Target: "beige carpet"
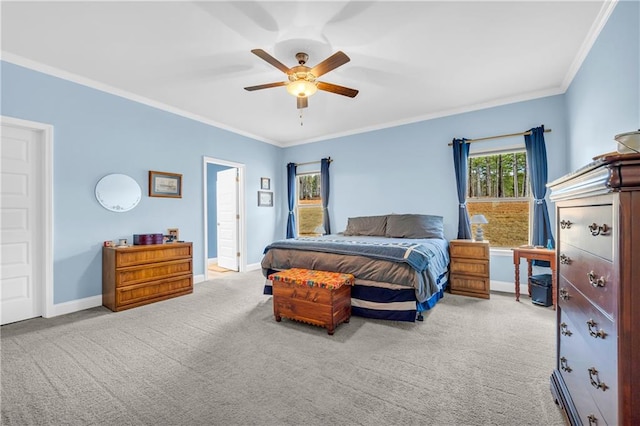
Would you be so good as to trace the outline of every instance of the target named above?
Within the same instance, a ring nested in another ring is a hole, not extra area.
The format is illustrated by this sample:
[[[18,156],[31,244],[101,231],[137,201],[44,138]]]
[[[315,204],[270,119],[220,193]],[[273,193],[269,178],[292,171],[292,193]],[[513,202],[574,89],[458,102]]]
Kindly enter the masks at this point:
[[[554,365],[554,311],[524,302],[516,303],[510,295],[492,294],[491,301],[448,295],[426,316],[424,323],[397,323],[353,317],[350,323],[339,326],[332,337],[324,329],[286,320],[274,322],[270,297],[261,295],[263,279],[259,271],[239,273],[196,285],[194,294],[114,314],[100,307],[52,319],[36,319],[1,327],[1,405],[3,425],[483,425],[562,425],[562,419],[549,391],[549,376]]]

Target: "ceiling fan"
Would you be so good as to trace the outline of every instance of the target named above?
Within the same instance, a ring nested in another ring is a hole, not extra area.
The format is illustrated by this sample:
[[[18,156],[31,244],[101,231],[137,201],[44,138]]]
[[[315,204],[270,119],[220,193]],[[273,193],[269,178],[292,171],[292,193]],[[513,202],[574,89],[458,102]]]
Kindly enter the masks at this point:
[[[308,55],[302,52],[295,54],[299,65],[289,68],[265,51],[261,49],[253,49],[251,52],[288,75],[288,81],[284,81],[265,84],[255,86],[245,87],[245,90],[252,91],[275,87],[286,86],[288,92],[297,98],[297,106],[299,110],[308,106],[308,97],[314,94],[318,89],[321,90],[353,98],[358,94],[358,90],[353,89],[326,82],[318,81],[317,78],[350,61],[349,57],[341,51],[337,52],[312,68],[305,65],[308,59]]]

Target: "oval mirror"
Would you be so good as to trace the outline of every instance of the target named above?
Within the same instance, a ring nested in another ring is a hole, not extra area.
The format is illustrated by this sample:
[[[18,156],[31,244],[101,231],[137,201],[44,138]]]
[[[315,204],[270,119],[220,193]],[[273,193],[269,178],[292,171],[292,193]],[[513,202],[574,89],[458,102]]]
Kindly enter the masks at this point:
[[[141,198],[141,189],[137,182],[132,178],[123,174],[111,174],[103,177],[97,184],[95,190],[95,194],[98,201],[103,207],[111,211],[118,212],[123,212],[131,210],[138,204]]]

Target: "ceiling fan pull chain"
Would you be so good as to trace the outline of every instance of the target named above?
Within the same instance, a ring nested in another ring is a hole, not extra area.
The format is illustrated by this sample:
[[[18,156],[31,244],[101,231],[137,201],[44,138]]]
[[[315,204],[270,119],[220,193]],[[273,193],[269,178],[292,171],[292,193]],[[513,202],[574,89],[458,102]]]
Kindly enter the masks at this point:
[[[300,125],[303,126],[303,109],[299,109],[300,113],[299,117],[300,119]]]

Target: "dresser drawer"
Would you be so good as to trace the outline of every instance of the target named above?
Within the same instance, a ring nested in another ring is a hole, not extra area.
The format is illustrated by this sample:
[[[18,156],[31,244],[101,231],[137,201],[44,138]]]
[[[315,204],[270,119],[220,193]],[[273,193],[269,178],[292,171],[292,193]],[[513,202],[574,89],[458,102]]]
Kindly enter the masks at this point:
[[[573,403],[579,414],[579,417],[583,420],[597,409],[588,389],[589,382],[587,381],[585,386],[584,372],[589,368],[585,356],[589,351],[589,347],[583,337],[578,333],[571,331],[577,329],[577,327],[559,305],[560,314],[558,356],[558,369],[567,387]],[[588,421],[583,424],[588,424]]]
[[[272,284],[272,288],[273,296],[307,301],[314,303],[326,305],[330,305],[332,296],[331,290],[326,288],[301,286],[291,283],[275,281]]]
[[[152,262],[192,258],[192,245],[190,244],[181,244],[147,245],[133,246],[131,247],[118,249],[116,253],[116,268],[145,264]]]
[[[569,298],[560,300],[559,305],[561,321],[559,325],[560,341],[560,356],[565,358],[571,370],[570,374],[563,370],[562,374],[564,379],[573,383],[574,388],[570,392],[577,407],[578,392],[587,392],[591,397],[586,401],[593,401],[600,412],[602,419],[607,419],[607,424],[616,424],[617,414],[617,407],[616,403],[618,390],[617,379],[617,336],[615,330],[615,324],[607,318],[573,287],[566,283],[562,283],[569,288]],[[590,331],[597,334],[601,329],[605,333],[604,338],[591,336]],[[590,413],[581,412],[581,418]],[[586,321],[593,321],[590,327]],[[598,382],[604,385],[598,387]],[[562,360],[560,366],[562,371]]]
[[[165,278],[188,275],[192,275],[192,259],[156,263],[120,269],[116,270],[116,287],[122,287],[152,280],[157,280]]]
[[[617,297],[617,275],[612,263],[597,256],[593,255],[571,245],[560,242],[559,247],[559,263],[558,268],[560,277],[566,279],[584,294],[593,302],[603,309],[609,316],[614,317]]]
[[[162,298],[173,295],[188,293],[192,292],[192,277],[189,276],[153,282],[134,285],[124,288],[120,288],[116,290],[117,305],[141,304],[141,302],[146,302],[150,300]]]
[[[587,251],[610,261],[613,260],[613,209],[612,205],[598,205],[600,206],[568,207],[559,209],[559,236],[558,240],[582,248]]]
[[[597,357],[600,361],[614,365],[617,363],[617,331],[615,327],[615,323],[605,314],[588,300],[585,296],[569,283],[560,278],[561,288],[566,289],[566,297],[561,297],[558,303],[562,310],[563,314],[570,318],[575,328],[570,330],[573,333],[577,333],[582,336],[589,347],[589,356]]]

